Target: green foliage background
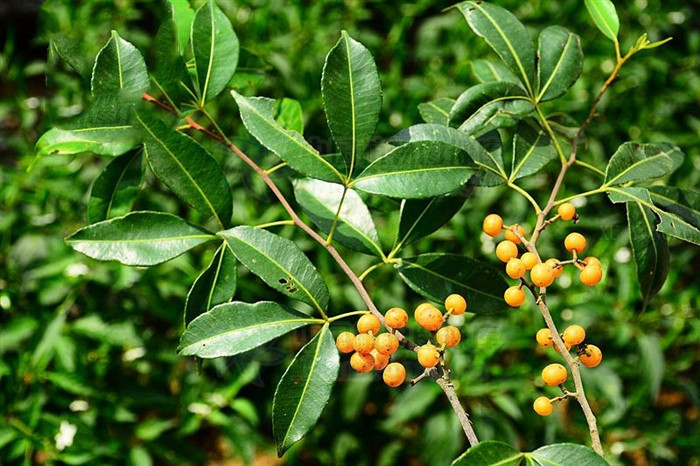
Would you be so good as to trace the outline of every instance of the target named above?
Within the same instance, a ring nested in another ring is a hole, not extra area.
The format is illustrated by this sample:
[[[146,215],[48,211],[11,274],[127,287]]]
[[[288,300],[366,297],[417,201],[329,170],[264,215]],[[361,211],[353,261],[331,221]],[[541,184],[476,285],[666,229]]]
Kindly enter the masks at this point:
[[[301,333],[239,357],[208,362],[201,368],[174,353],[182,327],[182,309],[189,286],[211,257],[196,251],[154,269],[134,269],[89,260],[68,248],[62,239],[85,223],[84,207],[90,184],[107,161],[90,155],[44,158],[28,173],[37,136],[56,122],[81,111],[87,99],[85,82],[95,55],[113,28],[146,54],[165,9],[159,2],[128,0],[115,2],[48,0],[37,16],[7,17],[0,52],[0,433],[1,464],[203,464],[233,457],[244,463],[263,457],[275,465],[270,419],[272,393],[288,359],[310,336]],[[578,227],[589,239],[591,253],[601,258],[607,275],[600,286],[586,290],[564,277],[548,296],[558,321],[581,323],[606,355],[602,366],[583,375],[612,464],[700,464],[699,446],[700,300],[697,277],[698,249],[671,240],[672,268],[666,285],[643,313],[622,208],[599,198],[588,198]],[[490,53],[456,11],[441,11],[449,2],[314,1],[219,1],[249,55],[250,70],[238,84],[251,94],[299,99],[307,119],[305,133],[319,148],[330,151],[318,87],[324,57],[344,28],[374,53],[382,80],[384,99],[378,135],[383,139],[420,120],[416,105],[441,96],[454,97],[475,81],[468,62]],[[687,161],[673,176],[673,185],[697,189],[700,170],[700,32],[692,25],[700,10],[693,2],[640,0],[619,5],[623,51],[644,31],[655,41],[673,35],[672,43],[634,57],[599,108],[603,114],[589,129],[585,157],[603,164],[621,142],[632,139],[644,142],[672,141],[686,151]],[[465,439],[446,401],[432,384],[390,391],[373,375],[361,376],[344,373],[317,428],[285,457],[287,464],[447,464],[465,449]],[[531,412],[531,401],[544,390],[537,381],[540,370],[553,356],[536,350],[533,335],[543,324],[533,303],[506,314],[466,319],[463,342],[452,359],[453,378],[482,439],[499,439],[527,451],[554,441],[587,442],[587,434],[581,413],[572,405],[543,420]],[[580,34],[586,59],[583,76],[561,102],[579,121],[613,63],[612,45],[598,33],[578,0],[552,2],[503,0],[496,3],[513,11],[533,31],[554,23]],[[479,231],[485,213],[499,211],[508,222],[533,223],[524,200],[498,188],[478,190],[448,227],[411,247],[417,252],[456,252],[493,258]],[[235,224],[253,224],[280,219],[279,208],[259,209],[271,200],[262,183],[220,150],[218,154],[234,186]],[[398,305],[412,309],[420,300],[385,266],[366,282],[380,309]],[[312,257],[331,287],[334,307],[350,310],[363,306],[324,253]],[[84,73],[82,78],[53,54],[45,55],[49,38],[60,31],[73,38],[87,59],[73,66]],[[220,120],[261,161],[268,156],[246,136],[231,98],[217,110]],[[194,216],[156,187],[140,197],[139,205]],[[268,293],[264,284],[241,270],[238,297],[251,301]],[[398,219],[395,204],[375,205],[388,213],[377,222],[384,245],[390,243]],[[555,225],[546,231],[540,248],[547,255],[556,255],[567,228]],[[78,426],[73,445],[59,453],[53,440],[63,420]],[[555,171],[525,181],[524,185],[542,200]],[[566,195],[593,188],[570,177],[565,188]],[[351,265],[358,271],[370,265],[369,258],[354,256]],[[21,33],[36,20],[36,35]],[[311,244],[296,235],[304,250]]]

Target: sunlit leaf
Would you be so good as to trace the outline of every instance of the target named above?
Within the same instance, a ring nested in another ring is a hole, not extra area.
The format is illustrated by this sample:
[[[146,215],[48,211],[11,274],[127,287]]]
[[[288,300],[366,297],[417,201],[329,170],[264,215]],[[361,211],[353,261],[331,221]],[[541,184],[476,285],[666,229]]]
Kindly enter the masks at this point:
[[[130,43],[119,37],[116,31],[112,31],[110,39],[97,55],[91,81],[91,90],[94,97],[119,95],[125,97],[140,98],[142,94],[148,90],[150,83],[145,62],[140,52]]]
[[[645,144],[626,142],[620,146],[610,159],[606,171],[604,186],[620,185],[632,181],[638,181],[656,178],[669,174],[682,163],[684,155],[677,147],[669,143]]]
[[[594,22],[600,31],[608,38],[614,42],[617,42],[617,37],[619,30],[619,19],[616,12],[614,4],[611,0],[584,0],[587,9]]]

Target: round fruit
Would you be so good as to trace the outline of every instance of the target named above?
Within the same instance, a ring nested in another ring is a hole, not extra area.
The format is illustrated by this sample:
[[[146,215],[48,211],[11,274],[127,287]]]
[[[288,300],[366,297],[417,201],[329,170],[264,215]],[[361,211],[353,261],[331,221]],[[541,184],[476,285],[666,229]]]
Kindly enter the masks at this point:
[[[564,244],[567,251],[572,252],[574,251],[579,254],[585,249],[587,243],[585,237],[579,233],[573,232],[566,236]]]
[[[380,321],[377,317],[372,314],[366,314],[361,316],[358,320],[357,325],[358,332],[363,333],[371,333],[375,335],[379,332],[381,325]]]
[[[339,334],[336,340],[336,345],[338,349],[341,353],[351,353],[354,349],[354,342],[355,336],[350,332],[345,331]]]
[[[402,364],[397,362],[393,362],[387,366],[384,370],[383,375],[383,379],[386,384],[391,387],[396,387],[400,385],[404,382],[406,374],[405,368]]]
[[[584,259],[583,262],[586,266],[595,265],[602,268],[602,264],[601,264],[600,260],[593,256],[589,256]]]
[[[355,336],[353,346],[355,351],[362,354],[368,354],[374,349],[375,343],[375,338],[371,335],[363,333]]]
[[[600,282],[603,273],[601,268],[595,265],[586,265],[580,273],[580,281],[585,285],[589,286],[593,286]]]
[[[567,221],[573,219],[576,213],[576,209],[572,204],[567,202],[560,205],[558,209],[558,214],[562,219]]]
[[[563,338],[564,342],[573,345],[577,345],[583,342],[585,338],[586,334],[584,328],[579,325],[571,325],[564,330],[563,334]]]
[[[550,266],[554,274],[554,278],[558,277],[562,274],[563,270],[563,266],[559,265],[559,261],[555,258],[551,258],[544,262],[546,264]]]
[[[556,386],[561,384],[566,380],[568,376],[567,371],[563,365],[556,363],[548,365],[544,368],[541,375],[544,383],[550,386]]]
[[[440,345],[444,345],[448,347],[455,347],[461,340],[461,333],[457,327],[453,326],[446,326],[437,331],[436,338]]]
[[[496,255],[502,262],[507,263],[510,259],[518,256],[518,249],[515,243],[508,240],[504,240],[497,245],[496,250]]]
[[[527,270],[531,270],[539,261],[538,256],[531,252],[525,252],[520,258]]]
[[[399,329],[404,328],[408,321],[408,316],[405,310],[400,308],[391,308],[386,312],[385,317],[385,321],[386,325],[390,327],[395,329]]]
[[[454,315],[460,315],[464,313],[467,308],[467,303],[464,297],[458,294],[451,294],[446,298],[445,303],[445,308],[449,311]]]
[[[377,350],[373,350],[370,354],[374,359],[374,367],[373,365],[374,370],[382,370],[389,364],[390,356],[383,354],[379,353]]]
[[[489,214],[484,218],[482,227],[484,232],[488,235],[492,237],[499,235],[502,229],[503,224],[503,220],[499,215],[495,214]]]
[[[548,347],[553,345],[552,335],[551,331],[547,328],[543,328],[537,331],[536,338],[537,341],[541,346]]]
[[[525,292],[521,287],[517,286],[512,286],[507,289],[504,294],[504,299],[507,304],[512,307],[518,307],[524,303],[526,297]]]
[[[516,258],[511,258],[508,262],[506,266],[506,272],[508,276],[514,279],[518,279],[525,275],[527,270],[525,264],[520,259]]]
[[[390,355],[396,352],[399,346],[399,342],[397,338],[394,334],[388,333],[382,333],[376,337],[375,342],[375,349],[380,353],[384,355]]]
[[[583,352],[580,356],[580,360],[583,365],[587,367],[592,368],[597,366],[601,363],[602,359],[602,352],[598,347],[594,345],[588,344]]]
[[[438,309],[431,305],[432,306],[427,306],[417,310],[414,316],[416,321],[419,325],[425,329],[430,331],[434,331],[438,329],[442,326],[443,322],[443,318],[442,314]]]
[[[547,416],[551,414],[553,410],[553,405],[551,401],[546,397],[538,397],[533,404],[533,408],[535,412],[541,416]]]
[[[534,285],[541,287],[546,287],[552,284],[555,277],[553,269],[547,264],[540,263],[534,266],[530,273],[530,277]]]
[[[570,351],[572,345],[569,343],[565,341],[564,340],[564,345],[567,352]],[[555,345],[553,345],[554,348],[557,353],[560,353],[559,347]]]
[[[356,352],[351,356],[350,361],[351,367],[358,372],[363,373],[370,372],[374,368],[375,364],[375,360],[371,354],[364,354]]]
[[[511,241],[516,244],[520,244],[521,242],[520,237],[525,237],[525,232],[524,228],[519,225],[514,225],[512,228],[505,231],[505,239]],[[516,235],[512,230],[516,230],[520,236]]]
[[[418,349],[417,355],[418,361],[422,366],[427,368],[431,368],[437,365],[440,359],[440,354],[435,346],[431,344],[426,344]]]

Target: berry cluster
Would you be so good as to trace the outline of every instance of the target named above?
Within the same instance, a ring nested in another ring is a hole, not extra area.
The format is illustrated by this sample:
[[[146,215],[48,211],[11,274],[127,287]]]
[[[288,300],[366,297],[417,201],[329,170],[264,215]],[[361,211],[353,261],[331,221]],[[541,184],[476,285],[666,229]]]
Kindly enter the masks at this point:
[[[372,314],[363,314],[357,322],[358,335],[347,331],[340,333],[336,340],[336,345],[341,353],[353,353],[350,359],[351,367],[358,372],[369,372],[373,370],[383,370],[383,380],[389,387],[397,387],[405,381],[406,373],[405,367],[399,362],[390,362],[391,357],[399,348],[399,341],[395,334],[396,330],[404,328],[408,322],[408,313],[403,309],[395,307],[388,310],[384,315],[385,323],[389,331],[379,334],[381,325],[380,320]],[[418,361],[425,368],[435,367],[440,362],[447,347],[455,347],[461,340],[461,333],[456,326],[443,326],[449,315],[459,315],[465,312],[467,307],[466,299],[457,294],[453,294],[447,297],[444,304],[447,311],[443,316],[441,311],[431,303],[420,304],[414,311],[414,319],[418,325],[431,332],[431,338],[425,344],[415,349]],[[438,346],[431,342],[433,337]]]

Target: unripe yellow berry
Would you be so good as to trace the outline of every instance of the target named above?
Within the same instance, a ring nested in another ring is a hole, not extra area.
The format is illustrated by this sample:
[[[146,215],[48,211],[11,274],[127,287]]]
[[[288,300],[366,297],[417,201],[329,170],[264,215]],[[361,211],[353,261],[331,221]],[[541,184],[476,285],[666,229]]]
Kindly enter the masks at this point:
[[[357,328],[359,333],[371,333],[375,335],[379,332],[381,325],[380,321],[377,317],[372,314],[366,314],[361,316],[358,320],[357,324]]]
[[[418,349],[417,355],[418,361],[423,367],[430,368],[436,366],[438,363],[440,358],[440,354],[435,346],[431,344],[426,344]]]
[[[338,349],[341,353],[351,353],[354,349],[354,342],[355,336],[350,332],[345,331],[339,334],[336,340],[336,345]]]
[[[518,256],[518,249],[515,243],[508,240],[504,240],[497,245],[496,250],[496,255],[502,262],[507,263],[510,259]]]
[[[533,404],[533,408],[535,412],[541,416],[547,416],[551,414],[553,410],[553,405],[551,401],[546,397],[538,397]]]
[[[563,365],[556,363],[548,365],[544,368],[541,375],[544,383],[550,386],[556,386],[561,384],[567,380],[568,374],[566,369]]]

